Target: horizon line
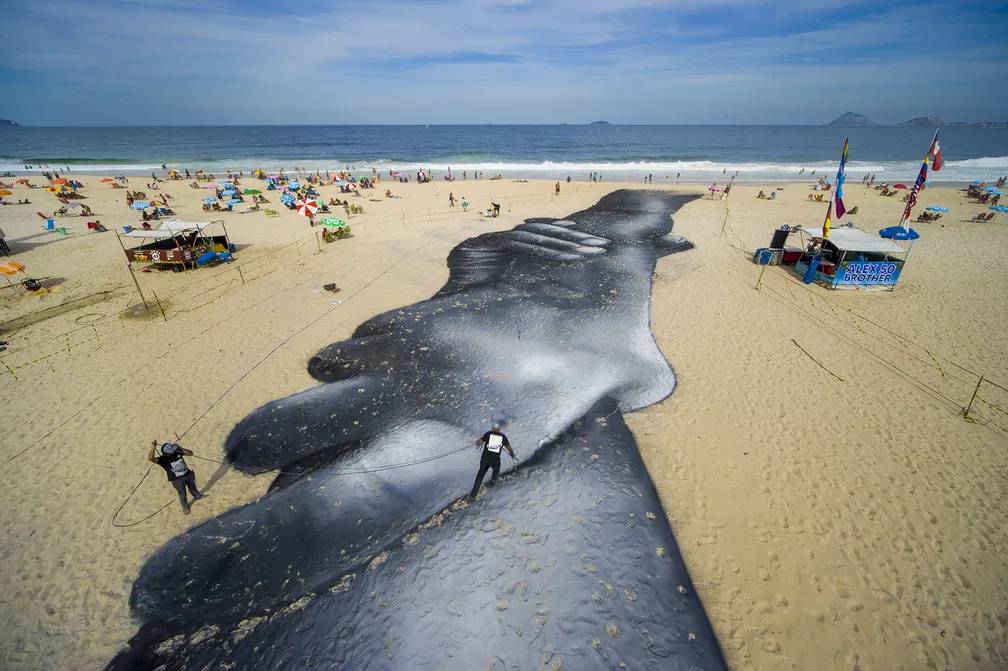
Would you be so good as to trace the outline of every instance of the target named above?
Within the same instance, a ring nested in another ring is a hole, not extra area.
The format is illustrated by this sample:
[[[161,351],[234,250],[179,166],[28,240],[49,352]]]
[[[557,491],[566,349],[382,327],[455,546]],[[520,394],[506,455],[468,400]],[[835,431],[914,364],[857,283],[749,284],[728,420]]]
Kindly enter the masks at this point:
[[[932,127],[939,128],[974,126],[985,124],[1001,124],[1008,125],[1008,121],[947,122],[943,125],[925,126],[905,126],[906,122],[890,123],[875,123],[868,125],[835,125],[831,122],[821,123],[792,123],[782,122],[750,123],[727,122],[683,123],[602,122],[591,122],[517,123],[429,123],[423,122],[363,123],[334,123],[314,122],[292,123],[183,123],[161,124],[112,124],[90,125],[32,125],[15,122],[16,125],[1,125],[0,129],[33,128],[178,128],[205,127],[383,127],[390,126],[413,127],[478,127],[501,126],[547,126],[551,127],[574,126],[653,126],[657,127],[678,126],[726,126],[758,127],[775,126],[804,127],[864,128]]]

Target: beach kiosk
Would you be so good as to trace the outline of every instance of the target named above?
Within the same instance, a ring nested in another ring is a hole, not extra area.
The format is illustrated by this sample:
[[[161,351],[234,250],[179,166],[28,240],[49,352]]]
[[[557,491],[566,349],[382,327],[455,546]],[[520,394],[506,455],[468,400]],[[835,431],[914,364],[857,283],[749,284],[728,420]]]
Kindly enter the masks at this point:
[[[905,249],[891,240],[882,238],[848,224],[831,228],[828,237],[824,239],[822,228],[798,226],[790,229],[792,233],[797,232],[803,239],[803,251],[794,264],[795,271],[800,277],[804,277],[814,256],[820,253],[821,259],[813,281],[832,289],[893,290],[899,279],[909,249]]]
[[[178,220],[166,220],[157,229],[132,229],[116,235],[130,264],[154,266],[163,269],[169,268],[176,272],[205,265],[214,261],[230,261],[234,248],[229,239],[222,220],[207,222],[194,222]]]

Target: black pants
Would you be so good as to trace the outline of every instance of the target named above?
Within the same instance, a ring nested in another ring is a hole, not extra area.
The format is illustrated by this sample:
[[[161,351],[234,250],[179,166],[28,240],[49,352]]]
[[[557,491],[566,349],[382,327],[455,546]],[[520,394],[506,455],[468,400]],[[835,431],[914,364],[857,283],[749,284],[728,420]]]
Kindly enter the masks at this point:
[[[500,454],[492,456],[488,456],[481,458],[480,467],[478,472],[470,495],[474,498],[477,493],[487,470],[492,470],[492,475],[490,485],[493,485],[499,474],[500,468]]]

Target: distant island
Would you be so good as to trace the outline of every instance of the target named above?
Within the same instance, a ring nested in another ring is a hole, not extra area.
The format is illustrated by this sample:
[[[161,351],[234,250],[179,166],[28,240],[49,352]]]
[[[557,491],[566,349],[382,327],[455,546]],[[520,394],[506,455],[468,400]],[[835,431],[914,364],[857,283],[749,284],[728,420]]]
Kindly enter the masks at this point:
[[[954,127],[1001,128],[1008,128],[1008,121],[993,121],[973,122],[947,121],[938,117],[927,116],[919,117],[895,124],[895,127],[927,127],[931,128]],[[825,125],[837,127],[875,127],[881,125],[863,115],[851,112],[847,112]]]
[[[12,120],[4,119],[0,119],[0,127],[7,126],[13,126],[15,127],[20,126],[18,123]]]
[[[594,121],[589,124],[590,125],[609,125],[609,122],[604,120],[600,120],[598,121]]]
[[[918,117],[897,124],[898,127],[928,127],[932,128],[949,127],[971,127],[994,128],[1003,128],[1008,127],[1008,122],[1002,121],[965,122],[957,121],[947,121],[941,118],[927,116],[929,117]]]
[[[851,112],[848,112],[841,115],[829,123],[828,126],[855,127],[860,127],[877,126],[880,125],[863,115]]]

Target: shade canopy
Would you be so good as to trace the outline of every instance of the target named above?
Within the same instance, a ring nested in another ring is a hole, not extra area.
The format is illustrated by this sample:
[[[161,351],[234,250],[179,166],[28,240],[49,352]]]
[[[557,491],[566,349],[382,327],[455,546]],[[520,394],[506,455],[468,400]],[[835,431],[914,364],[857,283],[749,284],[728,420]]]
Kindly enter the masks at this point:
[[[930,206],[926,208],[927,211],[944,213],[949,211],[948,208],[941,206]]]
[[[18,261],[14,260],[10,260],[0,264],[0,274],[11,276],[16,274],[18,272],[23,272],[25,269],[25,265]]]
[[[893,242],[878,237],[860,229],[850,226],[841,226],[830,229],[828,241],[840,251],[847,252],[902,253],[907,251]],[[815,227],[798,227],[799,230],[814,238],[821,238],[823,234],[822,228]]]
[[[127,237],[155,239],[166,239],[174,237],[179,234],[189,233],[195,231],[202,232],[206,227],[210,226],[213,222],[195,222],[179,220],[170,220],[164,222],[156,229],[149,230],[143,229],[135,229],[123,234]]]

